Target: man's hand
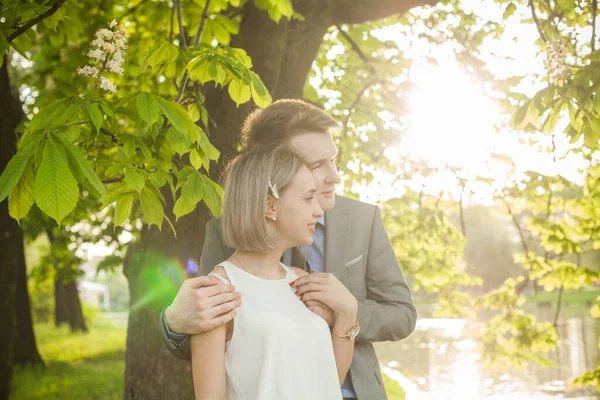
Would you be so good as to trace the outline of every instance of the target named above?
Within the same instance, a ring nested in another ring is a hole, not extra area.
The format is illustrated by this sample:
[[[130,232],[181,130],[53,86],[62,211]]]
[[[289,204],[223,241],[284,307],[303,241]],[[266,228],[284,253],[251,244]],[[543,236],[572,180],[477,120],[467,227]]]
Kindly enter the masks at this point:
[[[232,320],[241,304],[241,293],[235,291],[234,286],[224,284],[215,277],[201,276],[185,280],[173,302],[165,311],[165,316],[168,327],[172,332],[191,335],[198,334],[211,330]]]
[[[341,314],[348,316],[356,316],[358,305],[356,298],[350,292],[333,274],[316,272],[304,275],[289,284],[297,289],[296,293],[306,305],[307,301],[315,300],[320,302],[332,309],[334,314],[334,320]]]
[[[304,302],[307,307],[314,313],[320,316],[326,321],[330,328],[332,327],[335,321],[335,315],[332,309],[321,302],[317,300],[308,300]]]

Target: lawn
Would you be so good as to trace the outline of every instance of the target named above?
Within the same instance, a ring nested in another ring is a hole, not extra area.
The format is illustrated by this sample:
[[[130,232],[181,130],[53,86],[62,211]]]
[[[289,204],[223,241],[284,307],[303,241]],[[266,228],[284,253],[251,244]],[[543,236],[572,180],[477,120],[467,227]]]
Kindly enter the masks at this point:
[[[67,327],[56,328],[50,324],[39,325],[35,327],[39,350],[47,366],[46,368],[38,367],[17,368],[14,375],[12,400],[56,400],[73,399],[106,400],[122,400],[124,388],[123,376],[125,365],[124,360],[126,331],[126,327],[114,325],[105,319],[98,317],[92,325],[88,334],[72,334]],[[384,381],[390,400],[404,400],[405,394],[399,385],[384,375]]]
[[[119,400],[123,398],[124,351],[125,347],[126,327],[116,327],[111,323],[100,318],[92,325],[89,334],[72,334],[67,326],[58,329],[49,324],[35,326],[36,336],[40,353],[48,367],[35,367],[17,368],[14,375],[12,400],[42,399],[47,400],[62,399]]]

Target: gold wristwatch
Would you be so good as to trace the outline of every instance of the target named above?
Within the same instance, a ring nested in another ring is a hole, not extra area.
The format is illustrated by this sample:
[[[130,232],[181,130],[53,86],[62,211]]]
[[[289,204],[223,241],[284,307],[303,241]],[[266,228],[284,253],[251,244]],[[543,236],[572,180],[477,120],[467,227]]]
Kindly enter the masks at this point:
[[[336,332],[334,328],[332,326],[332,332],[338,337],[343,338],[347,338],[350,340],[354,340],[358,334],[360,330],[359,324],[357,319],[356,325],[349,330],[345,335],[342,335]]]

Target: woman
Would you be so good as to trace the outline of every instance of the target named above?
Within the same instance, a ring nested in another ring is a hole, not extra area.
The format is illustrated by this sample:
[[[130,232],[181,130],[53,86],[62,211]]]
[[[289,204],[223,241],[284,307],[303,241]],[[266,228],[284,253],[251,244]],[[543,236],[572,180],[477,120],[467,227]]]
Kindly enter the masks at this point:
[[[311,172],[296,154],[286,148],[280,147],[271,150],[242,154],[230,163],[225,181],[222,224],[225,242],[236,250],[230,258],[215,268],[211,275],[224,282],[234,285],[242,295],[242,305],[231,323],[191,338],[194,385],[197,399],[320,400],[341,399],[341,386],[351,364],[354,344],[352,339],[340,336],[337,332],[347,332],[357,324],[357,301],[343,286],[328,306],[333,312],[334,320],[331,332],[324,319],[310,311],[296,294],[291,283],[307,272],[283,265],[279,260],[287,247],[311,245],[317,219],[324,214],[314,197],[315,186]]]

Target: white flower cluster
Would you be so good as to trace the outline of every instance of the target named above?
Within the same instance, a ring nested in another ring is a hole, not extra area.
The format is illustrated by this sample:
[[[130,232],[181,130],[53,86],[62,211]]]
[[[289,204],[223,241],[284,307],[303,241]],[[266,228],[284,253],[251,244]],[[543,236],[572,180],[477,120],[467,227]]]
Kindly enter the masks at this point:
[[[565,45],[559,41],[547,42],[547,48],[546,53],[547,57],[546,62],[546,67],[550,82],[562,86],[567,79],[569,78],[570,74]]]
[[[111,29],[101,29],[96,32],[95,38],[92,42],[92,47],[87,54],[90,59],[90,63],[95,65],[88,65],[77,69],[78,74],[82,76],[96,78],[96,86],[113,93],[117,91],[116,85],[109,79],[101,74],[105,72],[109,72],[121,75],[124,70],[122,66],[124,62],[123,51],[128,47],[126,46],[128,35],[124,27],[113,20],[108,27]]]

